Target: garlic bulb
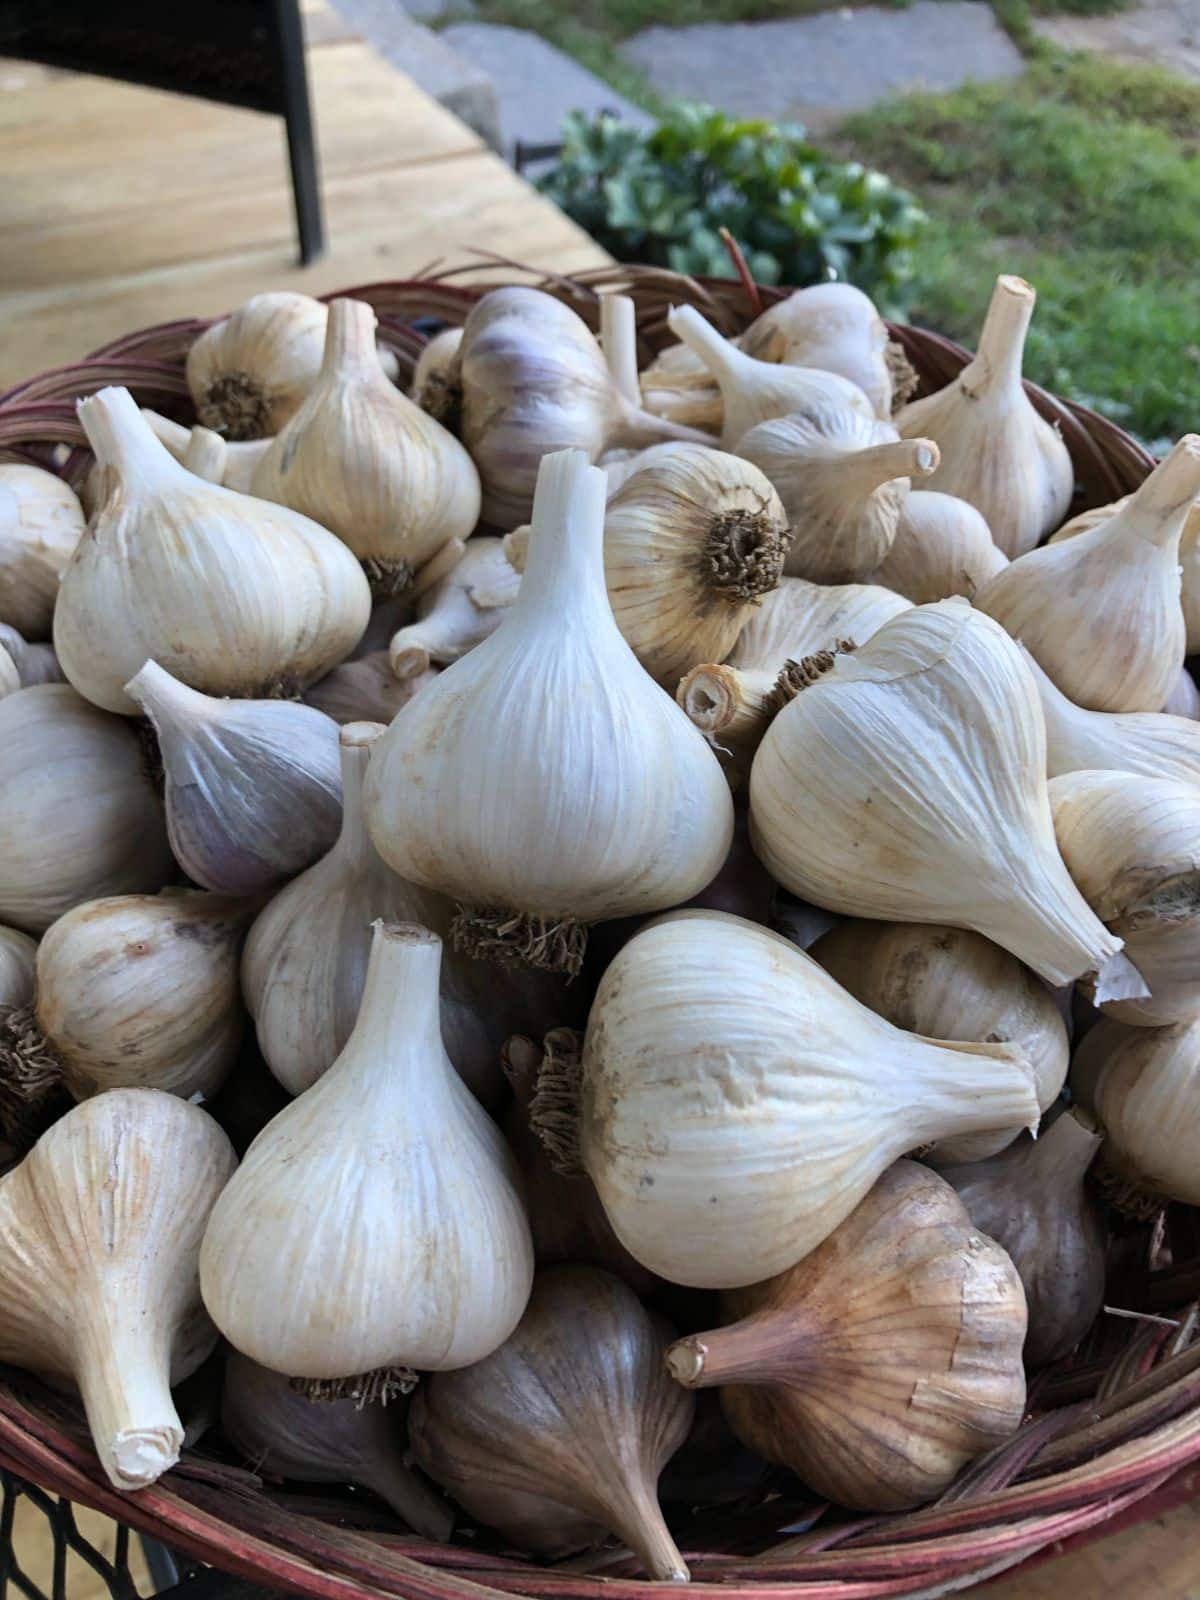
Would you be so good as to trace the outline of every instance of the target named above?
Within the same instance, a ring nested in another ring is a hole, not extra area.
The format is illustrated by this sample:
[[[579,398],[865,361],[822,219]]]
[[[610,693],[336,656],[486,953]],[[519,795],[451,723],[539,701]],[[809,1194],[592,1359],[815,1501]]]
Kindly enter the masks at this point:
[[[30,1154],[0,1181],[0,1358],[27,1368],[55,1385],[79,1389],[100,1463],[115,1488],[132,1491],[151,1484],[178,1459],[183,1431],[169,1388],[193,1372],[213,1349],[217,1336],[200,1302],[195,1270],[200,1242],[211,1207],[237,1164],[229,1141],[208,1115],[177,1097],[145,1089],[119,1089],[74,1107],[45,1133]]]
[[[731,1324],[680,1340],[667,1353],[668,1370],[688,1388],[721,1385],[724,1412],[738,1437],[757,1453],[796,1472],[818,1495],[857,1510],[896,1511],[919,1505],[946,1489],[966,1463],[1012,1436],[1022,1419],[1026,1388],[1021,1356],[1027,1313],[1019,1275],[999,1245],[977,1232],[961,1201],[944,1181],[911,1161],[900,1161],[885,1172],[846,1219],[805,1259],[780,1275],[721,1297]]]
[[[84,512],[74,491],[55,474],[24,463],[0,462],[0,621],[16,628],[30,641],[49,638],[60,578],[86,528]]]
[[[720,390],[706,364],[686,345],[679,343],[665,347],[638,375],[642,406],[653,415],[717,434],[722,430],[724,415],[724,405]]]
[[[649,415],[623,394],[587,325],[566,305],[537,289],[514,286],[491,291],[475,304],[466,321],[458,357],[462,389],[462,437],[477,465],[483,485],[483,520],[506,531],[528,520],[542,457],[574,446],[594,461],[607,446],[648,444],[669,438],[706,442],[696,431]]]
[[[27,1006],[34,995],[37,945],[33,938],[15,929],[0,926],[0,1027],[4,1024],[7,1009]]]
[[[940,446],[941,464],[926,487],[961,497],[976,508],[987,521],[997,547],[1012,559],[1032,549],[1063,520],[1074,491],[1074,472],[1069,453],[1056,428],[1040,417],[1023,389],[1021,371],[1024,343],[1036,300],[1034,288],[1017,276],[998,277],[974,358],[951,383],[937,393],[908,403],[895,419],[903,437],[930,437]]]
[[[1151,712],[1161,709],[1184,662],[1185,628],[1180,602],[1179,542],[1187,512],[1200,489],[1200,435],[1189,435],[1180,441],[1131,498],[1125,510],[1078,538],[1032,551],[990,580],[975,602],[1028,648],[1059,689],[1079,704],[1096,711]]]
[[[441,940],[421,927],[377,923],[359,1017],[346,1047],[324,1076],[263,1129],[214,1211],[200,1256],[204,1304],[233,1346],[274,1371],[309,1379],[347,1379],[381,1368],[447,1369],[479,1362],[509,1336],[524,1310],[533,1277],[532,1249],[515,1163],[500,1133],[460,1081],[440,1040],[438,996]]]
[[[416,620],[393,634],[388,653],[393,674],[402,682],[423,675],[433,663],[444,665],[454,662],[493,633],[516,597],[521,578],[506,557],[500,538],[481,537],[470,540],[461,559],[440,581],[426,589],[417,604]]]
[[[752,464],[707,446],[676,444],[658,447],[658,456],[633,473],[608,499],[603,535],[605,579],[615,622],[648,673],[672,692],[682,674],[699,660],[724,660],[745,624],[755,616],[757,599],[775,587],[782,572],[789,534],[784,508],[767,477]]]
[[[0,1073],[7,1081],[58,1079],[77,1101],[113,1088],[148,1087],[194,1099],[211,1097],[231,1068],[238,1053],[244,1021],[238,982],[239,948],[251,913],[243,906],[202,893],[171,890],[158,895],[130,895],[95,900],[65,913],[45,934],[37,952],[36,1003],[29,1009],[0,1019]]]
[[[0,646],[13,663],[18,680],[18,686],[23,688],[45,683],[64,682],[63,676],[52,645],[45,643],[30,643],[14,628],[7,624],[0,624]]]
[[[873,581],[895,590],[917,605],[961,595],[971,600],[990,579],[1008,565],[1008,559],[993,542],[987,523],[975,508],[954,495],[915,489],[904,498],[889,554],[873,575]]]
[[[688,1570],[663,1520],[655,1492],[659,1473],[687,1436],[694,1410],[694,1398],[672,1383],[663,1366],[663,1351],[672,1333],[646,1311],[625,1284],[594,1268],[566,1266],[540,1272],[524,1316],[507,1342],[481,1363],[462,1371],[436,1374],[419,1386],[410,1410],[410,1436],[417,1462],[474,1516],[526,1550],[551,1558],[599,1543],[611,1532],[629,1546],[653,1581],[687,1581]]]
[[[1024,1288],[1029,1318],[1024,1354],[1027,1365],[1038,1368],[1061,1358],[1075,1347],[1098,1316],[1104,1296],[1107,1243],[1103,1219],[1084,1182],[1105,1135],[1089,1114],[1074,1106],[1050,1122],[1034,1141],[1025,1136],[989,1159],[940,1170],[962,1199],[973,1224],[1002,1247],[1016,1268]]]
[[[458,439],[388,382],[378,363],[374,343],[375,315],[366,303],[341,298],[331,303],[322,371],[298,411],[283,427],[253,473],[252,493],[303,513],[331,530],[359,557],[372,584],[384,594],[407,587],[415,571],[449,539],[468,537],[478,520],[480,502],[479,473]]]
[[[411,1470],[405,1459],[404,1434],[397,1426],[393,1406],[360,1406],[351,1398],[315,1404],[292,1388],[288,1379],[231,1350],[226,1355],[221,1400],[221,1427],[227,1439],[256,1472],[304,1483],[329,1484],[356,1483],[372,1490],[421,1536],[438,1541],[448,1539],[453,1523],[452,1509]]]
[[[938,447],[928,440],[901,440],[890,423],[869,419],[837,403],[815,407],[807,414],[778,417],[750,427],[737,444],[738,453],[759,467],[779,491],[794,536],[786,561],[787,573],[817,582],[840,583],[864,579],[877,569],[890,551],[912,478],[928,478],[938,463]]]
[[[64,575],[54,618],[54,643],[66,678],[86,697],[105,709],[132,715],[137,710],[122,688],[148,658],[205,692],[258,695],[312,682],[346,655],[366,626],[370,601],[368,585],[354,558],[338,540],[308,519],[197,478],[176,462],[155,438],[126,390],[104,389],[79,404],[79,417],[99,460],[110,470],[119,490],[103,504]]]
[[[815,368],[779,365],[754,359],[723,338],[692,306],[673,307],[668,316],[668,326],[708,367],[720,388],[723,404],[722,442],[727,449],[738,450],[745,434],[757,424],[778,417],[809,414],[829,406],[856,411],[869,421],[875,417],[872,403],[857,384],[835,374]]]
[[[16,663],[1,640],[0,643],[0,699],[17,692],[22,688],[21,679]]]
[[[1011,1042],[1023,1052],[1032,1067],[1039,1106],[1044,1113],[1057,1100],[1066,1078],[1069,1060],[1067,1030],[1051,992],[1011,955],[976,933],[949,927],[849,920],[840,924],[810,947],[810,955],[854,998],[899,1028],[928,1037],[974,1042]],[[925,1155],[936,1165],[979,1161],[1010,1145],[1023,1130],[1018,1124],[1005,1129],[937,1142]]]
[[[1121,1021],[1159,1026],[1184,1021],[1200,1013],[1200,789],[1194,782],[1109,771],[1078,771],[1053,779],[1049,786],[1056,836],[1066,866],[1094,912],[1125,944],[1127,954],[1149,986],[1150,995],[1096,1003]]]
[[[174,875],[162,809],[144,765],[139,739],[128,726],[96,709],[66,685],[48,684],[29,688],[0,702],[0,920],[28,932],[39,934],[74,905],[106,895],[157,890]]]
[[[341,729],[342,829],[330,852],[281,890],[257,918],[246,945],[242,968],[242,986],[264,1056],[276,1078],[294,1095],[310,1087],[336,1059],[351,1035],[363,993],[375,919],[419,923],[448,938],[454,908],[434,893],[401,880],[382,862],[367,836],[362,814],[362,789],[371,748],[384,729],[376,724],[352,723]],[[564,1002],[557,982],[537,973],[505,973],[450,950],[445,954],[441,982],[441,1029],[446,1049],[459,1074],[485,1106],[501,1100],[500,1051],[512,1029],[540,1025],[546,1016],[562,1015]]]
[[[860,290],[844,282],[828,282],[801,289],[764,311],[748,328],[738,344],[747,355],[758,360],[819,369],[844,376],[866,394],[879,418],[891,416],[893,385],[888,359],[888,331],[871,299]]]
[[[457,432],[461,408],[461,388],[458,375],[458,355],[463,336],[462,327],[447,327],[430,339],[422,349],[415,364],[409,389],[409,397],[425,411],[452,431]]]
[[[1163,703],[1161,711],[1167,714],[1181,717],[1191,720],[1200,720],[1200,690],[1185,663],[1181,669],[1167,698]]]
[[[218,700],[188,687],[151,660],[125,686],[126,693],[144,710],[157,735],[165,776],[165,803],[169,836],[176,859],[194,881],[218,893],[249,896],[273,887],[310,865],[334,844],[342,820],[337,724],[314,708],[283,700]]]
[[[397,717],[373,753],[365,790],[367,824],[379,854],[403,877],[461,901],[454,937],[459,948],[573,973],[581,966],[586,923],[661,909],[685,900],[711,880],[726,856],[732,833],[732,803],[716,758],[676,706],[648,679],[616,626],[605,589],[603,557],[605,475],[576,450],[546,458],[540,473],[527,566],[517,599],[494,634],[446,670]]]
[[[153,433],[175,459],[197,475],[242,493],[249,493],[255,467],[270,445],[270,438],[236,442],[222,438],[223,452],[219,454],[210,441],[221,436],[206,428],[188,428],[145,407],[140,413]],[[81,499],[86,512],[92,516],[103,505],[108,495],[109,477],[107,469],[96,461],[89,472],[81,492]],[[189,451],[193,451],[193,460],[188,460]],[[202,441],[193,441],[198,433]]]
[[[673,1282],[707,1289],[757,1283],[803,1258],[838,1226],[891,1161],[932,1139],[1034,1124],[1039,1114],[1031,1066],[1015,1045],[936,1042],[903,1032],[862,1006],[789,941],[743,919],[708,911],[685,911],[660,919],[636,935],[606,970],[589,1017],[582,1067],[579,1154],[621,1243],[646,1267]],[[553,1104],[554,1078],[543,1073],[543,1129]]]
[[[853,655],[840,655],[772,720],[755,757],[750,786],[752,828],[758,853],[777,882],[809,901],[846,914],[893,921],[946,923],[978,932],[1010,951],[1055,987],[1097,971],[1101,999],[1145,994],[1145,986],[1071,880],[1056,846],[1047,793],[1044,726],[1035,683],[1020,651],[999,626],[959,598],[909,610],[886,624]]]
[[[353,722],[377,722],[386,725],[418,693],[429,686],[436,678],[439,669],[433,667],[416,676],[403,679],[395,677],[386,648],[343,663],[304,692],[304,701],[343,725]]]

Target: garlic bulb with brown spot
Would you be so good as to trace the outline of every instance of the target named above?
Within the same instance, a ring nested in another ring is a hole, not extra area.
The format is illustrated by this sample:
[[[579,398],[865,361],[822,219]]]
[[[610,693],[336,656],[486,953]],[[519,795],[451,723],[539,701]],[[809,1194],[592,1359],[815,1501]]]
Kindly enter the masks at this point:
[[[827,584],[863,580],[876,570],[890,551],[913,477],[927,478],[936,468],[939,450],[930,440],[901,440],[890,423],[870,419],[839,405],[829,403],[802,415],[790,415],[759,423],[744,434],[737,445],[738,453],[759,467],[779,491],[789,521],[792,540],[784,569],[791,575]]]
[[[934,491],[913,489],[904,499],[889,554],[873,575],[873,581],[893,589],[918,605],[960,595],[972,600],[987,582],[1008,565],[1008,559],[993,542],[987,523],[975,508],[956,496]]]
[[[758,360],[820,369],[840,375],[855,383],[867,396],[879,418],[889,418],[892,411],[893,381],[888,359],[888,330],[872,300],[858,288],[843,282],[828,282],[797,290],[759,315],[738,342],[741,350]]]
[[[1045,729],[1036,685],[1020,649],[996,623],[959,598],[910,609],[888,622],[853,654],[840,654],[772,720],[755,756],[750,785],[752,831],[758,853],[776,881],[804,899],[840,913],[891,921],[943,923],[974,930],[1007,949],[1054,986],[1097,972],[1101,999],[1146,994],[1146,986],[1071,879],[1056,843],[1047,790]]]
[[[439,669],[432,667],[422,673],[402,679],[393,672],[388,650],[382,649],[342,663],[304,692],[304,702],[323,712],[341,725],[356,722],[376,722],[387,725],[410,700],[435,680]]]
[[[153,433],[173,457],[198,475],[242,493],[249,493],[254,469],[270,444],[269,438],[235,442],[223,439],[224,451],[219,457],[210,439],[220,436],[205,428],[189,428],[143,406],[140,413]],[[81,491],[81,502],[90,516],[96,513],[107,497],[111,474],[97,461],[90,470]],[[187,459],[189,450],[200,451],[201,445],[193,443],[193,435],[207,436],[200,465],[209,467],[209,471],[202,471]],[[220,462],[218,475],[212,475]]]
[[[145,765],[140,739],[126,723],[95,708],[66,685],[45,683],[0,700],[0,921],[38,935],[71,907],[105,895],[155,891],[174,876],[163,810]]]
[[[1184,662],[1185,626],[1180,601],[1179,552],[1181,534],[1189,509],[1200,490],[1200,434],[1183,437],[1132,497],[1123,511],[1079,537],[1029,552],[989,581],[975,602],[1023,643],[1062,692],[1089,710],[1117,712],[1154,712],[1162,708]]]
[[[16,627],[25,638],[36,641],[49,638],[60,578],[85,530],[85,516],[77,496],[66,482],[45,469],[21,463],[0,462],[0,622]]]
[[[356,554],[376,589],[385,594],[408,586],[416,570],[451,539],[468,537],[478,520],[480,501],[479,475],[459,440],[389,382],[380,368],[374,346],[375,314],[364,302],[340,298],[331,304],[322,370],[298,411],[282,428],[256,468],[251,487],[255,495],[291,507],[330,529]]]
[[[178,1458],[184,1432],[169,1389],[197,1369],[216,1344],[217,1334],[201,1304],[196,1274],[200,1243],[212,1206],[237,1164],[227,1137],[207,1114],[177,1097],[147,1089],[118,1089],[84,1102],[55,1123],[23,1161],[0,1180],[0,1359],[28,1368],[57,1387],[79,1390],[100,1464],[113,1487],[128,1492],[153,1484]]]
[[[899,1028],[928,1037],[980,1042],[1012,1042],[1024,1052],[1033,1070],[1039,1107],[1044,1112],[1055,1103],[1066,1080],[1070,1042],[1052,992],[1011,954],[974,932],[942,926],[876,922],[854,919],[839,924],[810,947],[810,954],[849,994]],[[1023,1128],[1016,1126],[994,1132],[971,1134],[935,1143],[925,1156],[937,1166],[978,1161],[1011,1145]]]
[[[1099,918],[1124,941],[1126,952],[1148,984],[1150,995],[1097,1002],[1110,1015],[1127,1022],[1155,1026],[1181,1022],[1200,1014],[1200,789],[1195,782],[1110,771],[1075,771],[1050,781],[1050,798],[1059,847],[1075,882]]]
[[[341,824],[341,790],[337,724],[315,708],[283,700],[223,700],[204,695],[182,683],[154,661],[147,661],[124,689],[143,710],[155,730],[164,770],[167,826],[175,858],[195,882],[220,894],[253,895],[274,887],[312,863],[332,846]]]
[[[1021,373],[1024,343],[1036,300],[1034,288],[1017,276],[998,277],[975,355],[954,381],[932,395],[908,403],[895,419],[903,437],[929,437],[940,446],[941,463],[926,487],[960,497],[975,507],[987,521],[995,544],[1011,559],[1031,550],[1064,519],[1074,491],[1074,471],[1069,453],[1057,429],[1038,415],[1023,387]]]
[[[442,579],[427,588],[417,602],[415,620],[398,630],[391,638],[388,654],[393,674],[400,681],[418,678],[434,664],[447,666],[493,633],[519,592],[520,576],[506,557],[501,539],[482,536],[469,541],[461,558]]]
[[[1024,1135],[1002,1152],[966,1165],[939,1169],[959,1195],[974,1225],[1004,1249],[1020,1276],[1030,1314],[1024,1352],[1027,1366],[1042,1367],[1068,1354],[1086,1334],[1101,1309],[1105,1284],[1106,1231],[1100,1211],[1084,1182],[1103,1141],[1104,1132],[1088,1113],[1076,1107],[1064,1111],[1042,1128],[1036,1140]]]
[[[425,411],[452,432],[457,433],[461,418],[461,386],[458,371],[458,357],[463,335],[462,327],[447,327],[430,339],[422,349],[415,364],[409,390],[409,397]]]
[[[0,646],[11,660],[15,669],[19,687],[24,688],[41,684],[65,681],[52,645],[45,643],[30,643],[14,628],[7,624],[0,624]]]
[[[853,1509],[892,1512],[922,1504],[942,1492],[969,1461],[1012,1436],[1021,1422],[1027,1392],[1020,1353],[1026,1330],[1025,1297],[1016,1271],[999,1244],[979,1233],[953,1190],[942,1179],[911,1161],[893,1164],[823,1244],[799,1264],[766,1281],[723,1295],[721,1307],[732,1323],[679,1341],[667,1352],[667,1366],[679,1382],[693,1388],[720,1385],[724,1412],[740,1440],[768,1460],[790,1468],[821,1496]]]
[[[612,1533],[631,1549],[651,1580],[685,1582],[689,1572],[664,1522],[655,1491],[660,1472],[687,1437],[694,1410],[694,1398],[673,1383],[663,1368],[663,1353],[673,1330],[644,1310],[628,1286],[596,1268],[564,1266],[540,1272],[524,1317],[506,1343],[481,1363],[462,1371],[436,1374],[420,1385],[410,1408],[410,1437],[417,1462],[474,1516],[523,1550],[553,1558],[599,1544]]]

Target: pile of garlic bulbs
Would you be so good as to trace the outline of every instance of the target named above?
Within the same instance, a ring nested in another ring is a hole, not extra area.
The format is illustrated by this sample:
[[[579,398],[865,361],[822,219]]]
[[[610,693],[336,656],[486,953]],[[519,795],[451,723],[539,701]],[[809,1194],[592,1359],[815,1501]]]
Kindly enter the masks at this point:
[[[83,495],[25,461],[0,466],[0,1356],[81,1400],[104,1473],[121,1490],[148,1486],[177,1461],[185,1435],[171,1387],[202,1367],[222,1393],[212,1447],[279,1479],[367,1488],[422,1538],[448,1539],[457,1520],[540,1559],[570,1556],[616,1537],[651,1579],[688,1579],[674,1528],[698,1435],[696,1388],[719,1389],[727,1441],[842,1507],[880,1514],[926,1503],[1023,1422],[1027,1373],[1072,1352],[1103,1313],[1108,1217],[1200,1202],[1200,721],[1185,657],[1200,645],[1200,437],[1187,436],[1125,501],[1075,517],[1072,459],[1020,382],[1034,290],[1000,278],[972,361],[946,389],[894,408],[887,330],[867,296],[837,283],[792,293],[731,342],[688,306],[667,319],[678,340],[640,372],[632,303],[604,297],[599,341],[569,306],[534,288],[498,288],[426,348],[406,395],[365,303],[260,295],[198,338],[186,363],[197,427],[144,412],[123,388],[92,393],[77,408],[95,459]]]

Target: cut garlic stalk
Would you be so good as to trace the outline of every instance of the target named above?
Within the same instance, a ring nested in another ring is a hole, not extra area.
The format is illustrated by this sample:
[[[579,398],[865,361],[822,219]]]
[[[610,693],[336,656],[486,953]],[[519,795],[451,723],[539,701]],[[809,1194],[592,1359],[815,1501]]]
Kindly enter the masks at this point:
[[[494,632],[517,595],[521,579],[504,553],[503,543],[499,538],[479,537],[469,541],[461,558],[442,579],[426,589],[417,603],[416,620],[392,635],[388,655],[392,671],[398,680],[405,681],[422,676],[432,664],[445,665],[457,660]]]

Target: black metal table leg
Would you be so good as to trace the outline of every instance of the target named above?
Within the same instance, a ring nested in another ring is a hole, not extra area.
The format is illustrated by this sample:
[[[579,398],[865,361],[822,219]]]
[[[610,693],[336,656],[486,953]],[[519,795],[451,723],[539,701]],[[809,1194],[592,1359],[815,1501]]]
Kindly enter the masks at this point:
[[[305,266],[323,254],[325,245],[315,141],[305,58],[303,33],[298,0],[272,0],[275,40],[280,78],[280,88],[286,124],[295,213],[300,242],[300,263]]]

